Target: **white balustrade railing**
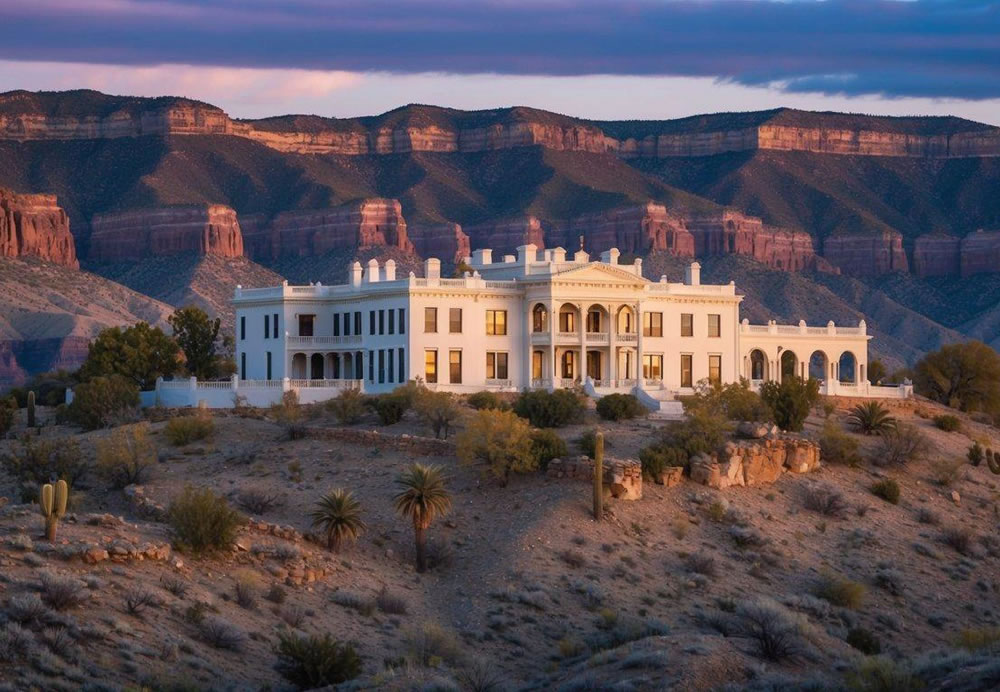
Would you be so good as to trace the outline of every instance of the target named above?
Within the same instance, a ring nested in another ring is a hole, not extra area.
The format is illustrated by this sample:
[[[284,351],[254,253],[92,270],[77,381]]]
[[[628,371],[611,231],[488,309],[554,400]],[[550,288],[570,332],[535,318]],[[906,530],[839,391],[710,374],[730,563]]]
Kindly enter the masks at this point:
[[[626,343],[636,343],[638,340],[638,335],[635,333],[620,333],[616,335],[616,339],[621,342]]]
[[[511,379],[488,378],[485,382],[486,387],[511,387]]]
[[[586,332],[586,341],[592,343],[609,343],[609,334],[604,332]]]
[[[349,335],[345,336],[290,336],[286,337],[288,346],[318,347],[345,344],[360,344],[362,341],[362,335]]]
[[[289,382],[291,387],[296,388],[335,388],[340,389],[357,388],[361,388],[362,380],[332,379],[291,379]]]

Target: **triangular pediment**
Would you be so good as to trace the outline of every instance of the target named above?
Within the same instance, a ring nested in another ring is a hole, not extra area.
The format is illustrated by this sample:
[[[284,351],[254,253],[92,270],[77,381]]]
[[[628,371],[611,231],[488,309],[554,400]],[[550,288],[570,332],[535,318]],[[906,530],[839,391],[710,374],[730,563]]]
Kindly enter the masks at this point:
[[[553,282],[557,283],[561,281],[583,282],[592,281],[602,283],[616,283],[634,285],[642,285],[648,283],[647,279],[620,268],[599,262],[593,262],[553,274],[551,278]]]

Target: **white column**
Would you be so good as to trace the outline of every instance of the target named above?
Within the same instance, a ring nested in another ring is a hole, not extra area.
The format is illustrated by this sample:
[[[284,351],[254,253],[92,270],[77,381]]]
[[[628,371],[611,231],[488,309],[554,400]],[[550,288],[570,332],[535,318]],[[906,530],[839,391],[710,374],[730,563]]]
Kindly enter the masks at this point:
[[[635,377],[637,384],[641,389],[644,386],[643,375],[643,344],[644,318],[642,310],[642,305],[641,300],[636,303],[637,337],[637,361],[635,364]]]
[[[617,315],[617,306],[610,304],[608,306],[609,319],[608,336],[609,349],[607,378],[613,387],[614,385],[617,378],[617,334],[618,330]]]
[[[523,323],[524,336],[526,344],[526,353],[527,357],[523,365],[523,370],[524,374],[523,381],[523,386],[529,389],[531,385],[533,356],[532,339],[533,338],[532,301],[527,300],[525,310],[525,319]]]
[[[550,362],[549,378],[550,384],[550,391],[556,387],[556,377],[557,369],[555,345],[558,325],[558,313],[555,307],[556,301],[550,300],[548,308],[548,323],[550,338],[549,342]]]

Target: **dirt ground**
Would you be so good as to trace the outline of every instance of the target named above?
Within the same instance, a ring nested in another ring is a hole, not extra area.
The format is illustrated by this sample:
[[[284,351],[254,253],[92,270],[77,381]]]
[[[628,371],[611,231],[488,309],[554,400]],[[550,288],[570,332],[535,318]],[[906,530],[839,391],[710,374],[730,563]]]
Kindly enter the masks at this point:
[[[851,629],[863,628],[878,637],[883,655],[902,659],[953,646],[963,630],[1000,626],[1000,477],[965,463],[952,486],[935,484],[933,468],[943,460],[962,461],[972,438],[999,448],[1000,431],[963,418],[960,433],[937,430],[929,418],[944,410],[926,402],[906,402],[892,412],[918,428],[934,445],[929,458],[902,469],[826,465],[814,474],[784,474],[773,486],[711,490],[686,480],[672,489],[646,482],[639,502],[611,501],[605,521],[592,520],[588,484],[531,474],[516,476],[506,488],[451,456],[410,456],[394,449],[317,439],[287,440],[282,427],[267,420],[217,414],[213,439],[176,449],[164,439],[162,421],[150,425],[161,459],[144,485],[145,496],[165,506],[187,484],[209,488],[236,501],[241,490],[253,488],[280,496],[282,504],[258,519],[308,533],[311,505],[331,487],[349,488],[361,501],[368,530],[338,556],[313,543],[246,532],[232,554],[199,559],[174,551],[168,560],[107,560],[92,564],[62,558],[77,544],[164,544],[170,540],[165,524],[140,517],[122,492],[109,490],[92,474],[75,496],[55,550],[45,543],[37,507],[20,502],[14,479],[0,474],[0,495],[10,499],[0,510],[0,603],[36,591],[44,573],[89,579],[85,604],[59,613],[34,633],[36,643],[27,661],[0,664],[0,678],[12,689],[122,688],[143,683],[160,690],[183,682],[190,689],[287,689],[274,667],[276,634],[291,621],[305,633],[329,633],[354,643],[363,660],[363,674],[354,686],[412,689],[485,689],[471,678],[492,673],[505,689],[707,689],[749,685],[766,674],[839,676],[863,656],[844,640]],[[423,575],[414,571],[412,527],[393,513],[394,478],[412,461],[439,464],[446,470],[454,510],[429,530],[439,564]],[[798,621],[799,655],[763,664],[751,640],[726,630],[728,613],[760,598],[776,602]],[[586,424],[558,430],[571,444],[590,426],[605,430],[610,458],[635,458],[663,424],[647,421],[601,423],[591,409]],[[197,602],[247,635],[237,651],[208,646],[189,612]],[[831,574],[864,585],[861,605],[842,607],[816,597],[818,583]],[[824,483],[841,492],[849,510],[839,519],[803,508],[807,486]],[[283,584],[289,560],[323,572],[313,583],[282,586],[288,595],[281,605],[262,596],[274,585]],[[108,434],[46,424],[42,438],[76,436],[85,455],[94,458],[94,441]],[[235,603],[234,580],[248,569],[258,576],[260,597],[252,608]],[[902,491],[898,506],[874,497],[869,486],[884,475],[897,479]],[[160,600],[137,614],[128,614],[124,597],[140,584]],[[941,535],[960,526],[977,535],[963,555],[944,542]],[[391,435],[426,435],[410,413],[403,422],[378,430]],[[405,612],[385,613],[372,603],[381,591],[405,602]],[[763,540],[741,547],[733,538],[735,526],[756,532]],[[331,415],[319,411],[308,426],[336,427]],[[175,577],[190,586],[181,597],[164,588]],[[814,414],[804,434],[817,436],[824,418]],[[691,554],[711,558],[709,568],[692,569]],[[57,629],[69,631],[72,642],[49,643]],[[876,439],[856,436],[867,453],[875,449]],[[10,439],[0,442],[0,455],[20,444]],[[887,571],[898,588],[885,588]],[[372,419],[357,428],[378,429]]]

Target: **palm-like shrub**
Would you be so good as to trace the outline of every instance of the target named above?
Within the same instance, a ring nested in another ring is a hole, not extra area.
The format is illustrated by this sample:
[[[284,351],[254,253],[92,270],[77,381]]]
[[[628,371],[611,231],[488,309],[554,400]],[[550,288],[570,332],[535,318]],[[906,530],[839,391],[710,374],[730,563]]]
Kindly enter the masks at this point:
[[[361,507],[359,502],[350,491],[337,488],[322,497],[316,504],[316,508],[312,513],[312,526],[320,528],[326,533],[328,548],[335,552],[339,551],[344,540],[356,540],[366,527],[361,518]]]
[[[414,527],[416,551],[416,566],[419,573],[426,570],[426,532],[435,518],[446,515],[451,510],[451,496],[446,487],[446,479],[439,467],[419,464],[413,464],[394,481],[402,489],[394,498],[394,506],[399,515],[412,521]]]
[[[328,634],[322,635],[301,635],[293,632],[279,633],[279,643],[277,649],[278,660],[276,668],[280,674],[300,689],[312,689],[342,683],[358,676],[362,669],[361,659],[350,644],[341,643]]]
[[[886,407],[876,400],[859,404],[852,408],[847,418],[848,422],[860,432],[867,435],[880,435],[893,429],[896,424],[896,419],[891,415]]]

